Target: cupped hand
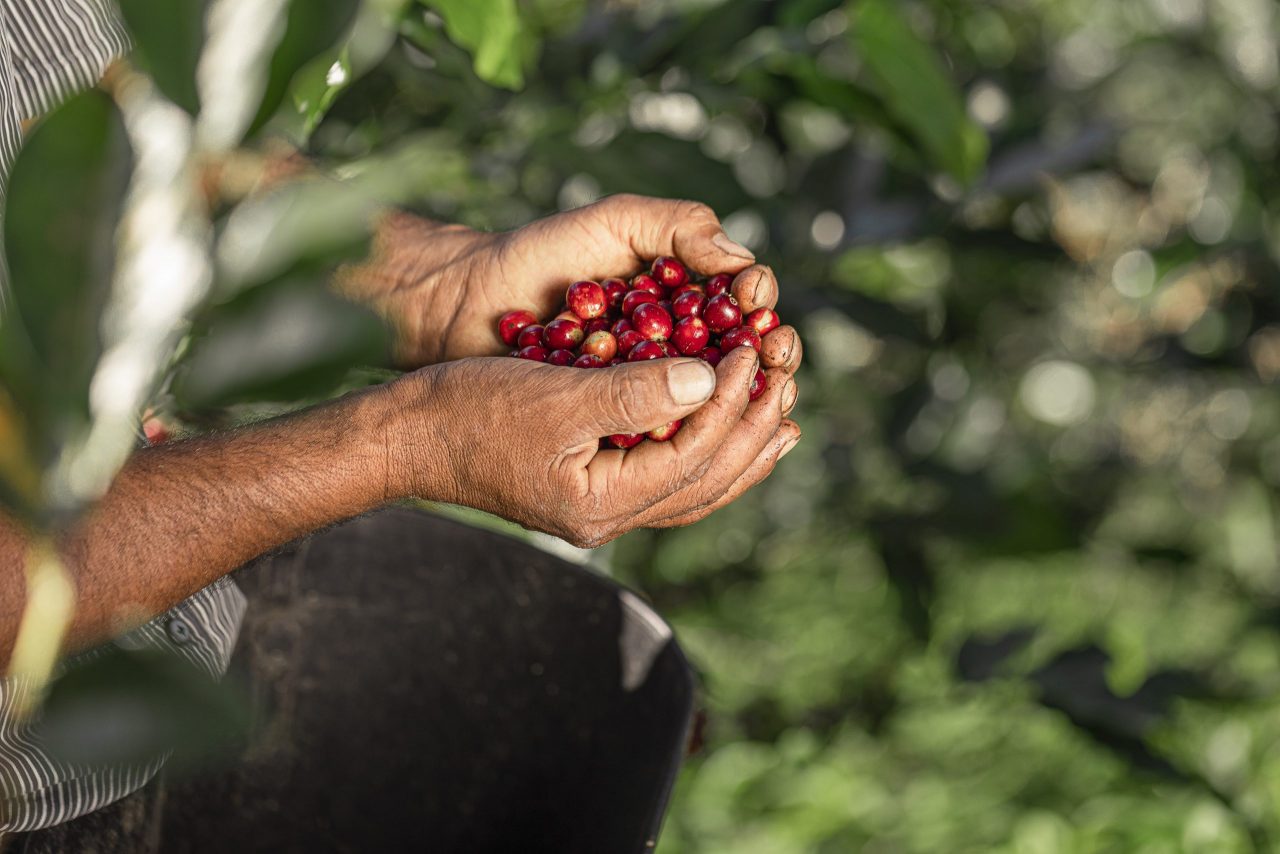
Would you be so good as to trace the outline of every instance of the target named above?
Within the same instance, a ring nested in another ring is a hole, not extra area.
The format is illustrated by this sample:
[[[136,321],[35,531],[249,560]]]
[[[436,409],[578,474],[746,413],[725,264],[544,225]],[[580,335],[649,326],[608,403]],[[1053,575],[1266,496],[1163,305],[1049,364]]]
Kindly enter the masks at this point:
[[[751,252],[728,238],[714,212],[704,204],[619,194],[578,209],[556,214],[505,234],[484,234],[458,226],[441,226],[402,213],[389,217],[380,230],[378,248],[371,263],[348,271],[342,278],[343,289],[353,297],[373,303],[396,326],[400,362],[412,367],[475,356],[499,355],[505,350],[495,331],[499,316],[514,309],[531,309],[539,318],[550,318],[561,306],[567,285],[575,279],[632,275],[657,256],[674,255],[703,275],[734,274],[732,292],[745,313],[760,307],[775,307],[779,285],[771,268],[757,264]],[[766,336],[762,354],[764,365],[793,373],[801,360],[801,344],[793,327],[783,325]]]
[[[715,370],[696,359],[663,359],[603,369],[576,369],[507,358],[473,358],[437,365],[406,376],[395,383],[398,415],[387,431],[393,493],[471,506],[586,547],[598,546],[636,527],[687,524],[736,497],[764,477],[799,438],[799,428],[785,417],[795,402],[795,383],[783,368],[771,369],[770,387],[760,399],[750,402],[747,392],[760,360],[751,347],[732,350]],[[628,451],[599,448],[600,436],[644,432],[683,418],[683,427],[670,442],[644,442]]]

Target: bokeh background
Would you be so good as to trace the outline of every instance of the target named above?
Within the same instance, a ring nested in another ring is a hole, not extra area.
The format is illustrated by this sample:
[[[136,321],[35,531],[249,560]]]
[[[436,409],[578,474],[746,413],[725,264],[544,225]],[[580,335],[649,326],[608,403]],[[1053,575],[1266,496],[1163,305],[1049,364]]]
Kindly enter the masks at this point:
[[[1245,852],[1280,848],[1280,561],[1276,531],[1280,465],[1280,198],[1276,198],[1280,12],[1267,0],[367,0],[350,30],[354,2],[292,3],[288,39],[310,38],[311,54],[352,31],[292,81],[275,79],[256,122],[350,183],[434,217],[500,230],[619,191],[703,200],[780,276],[782,314],[808,342],[797,417],[806,437],[770,480],[732,507],[686,530],[633,533],[584,559],[642,592],[671,620],[705,684],[706,742],[680,778],[660,851],[754,854],[934,852]],[[285,205],[232,198],[196,236],[212,254],[192,268],[209,291],[153,403],[172,422],[194,432],[324,396],[308,383],[377,351],[375,337],[314,285],[369,212],[366,196],[311,185]],[[132,22],[165,95],[184,105],[198,43],[145,33],[147,4],[137,0]],[[315,340],[345,344],[281,355],[266,330],[311,317]],[[235,189],[237,172],[269,143],[224,158],[221,190]],[[386,376],[347,373],[342,388]]]
[[[771,479],[733,507],[687,530],[631,534],[592,560],[647,594],[672,622],[704,679],[709,741],[682,776],[660,850],[780,854],[846,851],[1248,851],[1280,847],[1280,568],[1277,564],[1276,494],[1280,484],[1280,236],[1276,188],[1277,8],[1265,0],[777,1],[756,0],[577,3],[568,0],[525,9],[542,49],[520,93],[484,88],[428,16],[379,67],[341,97],[313,140],[318,152],[343,160],[409,146],[441,173],[425,213],[489,228],[506,228],[620,190],[702,199],[781,276],[781,313],[808,343],[798,418],[806,437]]]
[[[781,313],[808,342],[798,418],[806,438],[768,482],[730,509],[684,531],[631,534],[592,560],[647,594],[673,623],[704,679],[709,739],[676,790],[662,852],[1232,852],[1280,847],[1280,582],[1276,530],[1280,461],[1280,194],[1277,188],[1278,9],[1266,0],[1041,0],[837,3],[826,0],[581,3],[566,0],[523,7],[542,48],[519,93],[484,87],[429,16],[337,103],[312,140],[315,151],[338,160],[398,153],[439,175],[424,212],[498,230],[617,191],[702,199],[781,277]]]

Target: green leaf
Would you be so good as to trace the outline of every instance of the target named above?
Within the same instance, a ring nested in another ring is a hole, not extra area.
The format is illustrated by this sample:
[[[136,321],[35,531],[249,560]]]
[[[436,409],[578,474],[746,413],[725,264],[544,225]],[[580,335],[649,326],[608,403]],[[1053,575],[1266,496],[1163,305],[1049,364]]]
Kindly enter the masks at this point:
[[[305,278],[289,278],[280,282],[246,291],[227,303],[212,310],[195,333],[190,351],[174,379],[173,396],[181,407],[197,413],[241,403],[261,401],[293,401],[322,394],[336,386],[352,367],[386,363],[390,344],[385,326],[372,312],[335,296],[321,283]]]
[[[890,114],[910,132],[929,160],[961,182],[969,185],[978,176],[985,162],[988,145],[984,132],[968,118],[959,92],[945,72],[941,61],[934,51],[914,34],[889,0],[861,0],[850,5],[850,38],[868,70],[874,88]]]
[[[161,92],[173,102],[193,115],[199,111],[199,98],[196,80],[196,71],[204,39],[204,23],[208,0],[119,0],[120,11],[134,39],[134,56],[148,72]]]
[[[293,113],[286,112],[273,123],[273,128],[301,142],[308,140],[338,97],[360,77],[381,62],[395,42],[399,25],[409,0],[369,0],[361,6],[349,37],[339,46],[324,52],[295,75],[290,91]]]
[[[178,759],[194,761],[232,738],[242,738],[248,733],[250,724],[248,699],[228,683],[218,683],[177,655],[155,651],[131,651],[108,645],[76,664],[53,684],[37,725],[38,736],[53,755],[76,766],[107,767],[158,760],[174,750]]]
[[[114,238],[132,168],[132,156],[122,119],[110,98],[100,92],[86,92],[67,101],[35,129],[15,163],[8,191],[4,237],[10,276],[10,301],[0,325],[0,404],[0,421],[25,439],[27,462],[43,476],[54,463],[63,447],[80,435],[89,421],[88,388],[101,350],[99,320],[112,280],[115,247]],[[27,488],[22,488],[26,514],[49,511]],[[10,483],[7,498],[14,499],[16,484]]]
[[[281,106],[297,73],[338,41],[348,30],[359,8],[359,0],[292,0],[289,5],[285,32],[271,59],[266,86],[257,114],[249,129],[250,135],[261,129]]]
[[[521,88],[524,83],[522,29],[520,16],[515,0],[419,0],[437,11],[444,19],[446,31],[453,42],[472,52],[476,76],[493,85],[513,90]]]

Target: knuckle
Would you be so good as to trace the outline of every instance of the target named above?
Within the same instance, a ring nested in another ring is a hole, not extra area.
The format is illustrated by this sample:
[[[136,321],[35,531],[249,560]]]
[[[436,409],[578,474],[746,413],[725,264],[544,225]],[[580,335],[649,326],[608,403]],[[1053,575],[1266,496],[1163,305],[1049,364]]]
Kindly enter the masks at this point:
[[[678,218],[682,220],[709,221],[715,221],[717,217],[711,207],[704,203],[691,200],[681,200],[676,203],[675,211]]]
[[[640,424],[646,416],[646,395],[641,381],[634,376],[635,370],[625,372],[618,372],[612,377],[607,394],[607,399],[612,410],[628,422]]]

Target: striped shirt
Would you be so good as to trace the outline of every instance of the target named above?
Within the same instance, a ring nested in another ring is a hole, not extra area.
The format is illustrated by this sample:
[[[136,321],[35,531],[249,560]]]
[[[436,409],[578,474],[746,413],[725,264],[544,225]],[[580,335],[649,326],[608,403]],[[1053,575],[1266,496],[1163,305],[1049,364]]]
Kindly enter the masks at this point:
[[[22,120],[36,117],[73,92],[94,85],[112,60],[128,52],[129,40],[109,0],[0,0],[0,196],[7,172],[22,145]],[[57,825],[107,805],[142,787],[159,769],[163,760],[139,766],[107,768],[83,765],[53,756],[43,746],[37,728],[16,721],[13,710],[31,687],[20,679],[0,679],[0,848],[7,832],[35,830]],[[227,576],[115,642],[120,647],[170,650],[214,677],[225,673],[245,607],[244,596]],[[102,653],[93,649],[66,662],[64,668]],[[4,286],[0,280],[0,309],[3,305]]]

